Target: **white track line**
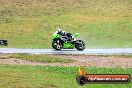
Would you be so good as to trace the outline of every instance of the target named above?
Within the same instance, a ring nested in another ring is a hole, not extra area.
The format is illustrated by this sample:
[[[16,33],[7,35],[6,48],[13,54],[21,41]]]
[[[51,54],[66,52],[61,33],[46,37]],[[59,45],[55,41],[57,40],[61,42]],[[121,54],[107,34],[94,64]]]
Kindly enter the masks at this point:
[[[97,55],[123,55],[128,54],[132,55],[132,48],[115,48],[101,49],[86,49],[83,51],[79,51],[75,49],[64,49],[60,51],[57,51],[53,49],[27,49],[13,48],[0,48],[0,53],[11,53],[9,54],[16,53],[20,53],[35,54],[82,54]]]

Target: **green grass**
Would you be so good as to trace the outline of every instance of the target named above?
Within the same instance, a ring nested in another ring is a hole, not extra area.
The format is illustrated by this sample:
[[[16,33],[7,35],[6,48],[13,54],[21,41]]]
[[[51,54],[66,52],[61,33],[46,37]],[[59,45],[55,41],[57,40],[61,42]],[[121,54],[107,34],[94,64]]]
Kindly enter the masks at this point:
[[[130,88],[132,87],[132,83],[128,84],[89,84],[82,86],[78,85],[76,82],[76,75],[78,71],[78,68],[76,67],[59,67],[41,66],[27,66],[9,65],[0,65],[0,87],[3,88]],[[128,74],[132,75],[132,69],[130,68],[107,68],[89,67],[85,67],[85,69],[90,75],[91,73],[98,74]]]
[[[65,30],[66,31],[73,33],[77,32],[81,33],[79,38],[85,41],[86,43],[87,48],[107,48],[128,47],[132,48],[132,9],[131,11],[132,5],[131,7],[132,1],[130,0],[118,0],[114,1],[110,0],[77,0],[28,0],[24,1],[22,0],[16,1],[18,0],[1,0],[0,3],[0,39],[6,39],[10,42],[9,43],[8,47],[27,48],[51,48],[51,38],[57,27],[59,27]],[[4,47],[5,46],[0,46],[0,47]]]
[[[57,62],[68,63],[74,62],[76,60],[66,59],[62,58],[53,56],[51,55],[47,55],[43,54],[39,55],[35,54],[11,54],[7,57],[12,58],[14,58],[24,60],[36,62],[46,62],[53,63]]]

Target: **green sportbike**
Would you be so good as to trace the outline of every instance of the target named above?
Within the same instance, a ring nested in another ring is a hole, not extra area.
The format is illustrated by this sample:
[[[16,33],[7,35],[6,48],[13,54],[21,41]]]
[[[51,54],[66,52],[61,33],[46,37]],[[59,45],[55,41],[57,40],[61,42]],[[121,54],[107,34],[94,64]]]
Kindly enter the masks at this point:
[[[72,35],[73,34],[69,33],[64,34],[66,33],[63,34],[62,30],[61,32],[57,32],[53,34],[52,38],[53,42],[52,40],[52,46],[55,50],[68,49],[72,49],[76,48],[77,50],[81,51],[85,49],[85,43],[81,40],[76,40],[76,37],[80,36],[79,35],[79,33],[76,33]],[[69,34],[72,36],[68,37],[68,35]]]

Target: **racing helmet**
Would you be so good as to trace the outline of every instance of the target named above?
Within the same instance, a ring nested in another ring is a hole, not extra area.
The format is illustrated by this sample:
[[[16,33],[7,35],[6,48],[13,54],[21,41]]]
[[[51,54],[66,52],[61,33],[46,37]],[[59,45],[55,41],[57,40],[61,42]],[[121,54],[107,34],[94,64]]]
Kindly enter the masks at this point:
[[[58,33],[62,31],[60,28],[57,28]]]

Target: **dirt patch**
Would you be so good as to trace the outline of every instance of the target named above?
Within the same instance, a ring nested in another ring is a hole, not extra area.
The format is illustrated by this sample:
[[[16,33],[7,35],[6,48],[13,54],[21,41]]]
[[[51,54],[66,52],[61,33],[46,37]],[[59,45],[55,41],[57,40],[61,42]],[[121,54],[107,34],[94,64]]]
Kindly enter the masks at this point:
[[[59,63],[54,63],[40,62],[34,62],[23,60],[18,59],[14,58],[9,58],[11,59],[0,59],[0,64],[13,64],[26,65],[32,65],[36,66],[36,65],[49,66],[63,66],[63,64],[64,64],[65,67],[65,63],[61,63],[57,62]]]
[[[13,64],[28,65],[35,65],[50,66],[81,66],[79,65],[84,66],[91,66],[106,67],[115,67],[132,68],[132,56],[128,57],[120,56],[99,56],[83,55],[54,55],[52,56],[60,57],[66,59],[72,59],[77,61],[70,63],[65,63],[59,62],[55,63],[39,62],[34,62],[23,60],[22,60],[15,58],[8,58],[8,55],[2,54],[0,54],[0,64]]]
[[[69,59],[69,58],[74,60],[78,60],[75,62],[71,64],[76,66],[78,65],[89,66],[107,67],[125,67],[123,68],[128,67],[132,67],[132,56],[98,56],[84,55],[58,55],[58,57],[61,57]]]

